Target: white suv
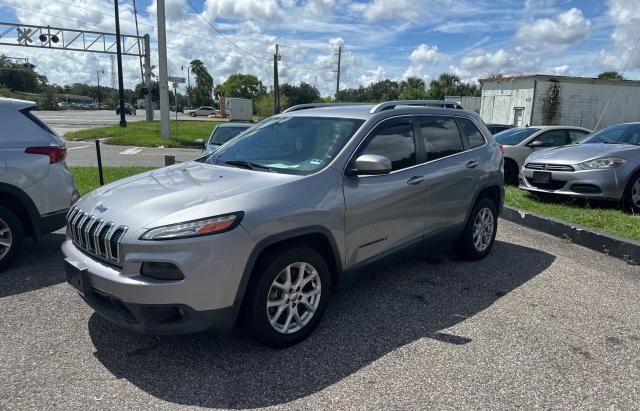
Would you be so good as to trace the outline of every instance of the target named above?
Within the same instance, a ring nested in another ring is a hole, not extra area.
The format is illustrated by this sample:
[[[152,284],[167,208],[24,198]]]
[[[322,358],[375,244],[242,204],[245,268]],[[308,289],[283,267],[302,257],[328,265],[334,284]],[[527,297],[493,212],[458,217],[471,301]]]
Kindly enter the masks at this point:
[[[36,106],[34,102],[12,99],[0,98],[0,271],[17,258],[23,249],[25,237],[31,237],[37,240],[43,235],[61,228],[65,225],[65,217],[70,207],[79,197],[74,177],[68,169],[64,161],[66,154],[65,140],[57,135],[30,111]]]

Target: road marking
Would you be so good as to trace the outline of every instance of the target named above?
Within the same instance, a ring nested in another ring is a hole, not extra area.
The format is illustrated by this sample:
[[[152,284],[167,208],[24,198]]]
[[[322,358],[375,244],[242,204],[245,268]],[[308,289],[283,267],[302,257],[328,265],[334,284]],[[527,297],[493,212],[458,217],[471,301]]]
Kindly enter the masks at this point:
[[[82,145],[84,146],[80,146],[68,147],[67,150],[71,150],[82,149],[89,147],[92,147],[89,145]]]
[[[139,153],[144,149],[140,147],[134,147],[125,150],[118,154],[123,155],[134,155]]]

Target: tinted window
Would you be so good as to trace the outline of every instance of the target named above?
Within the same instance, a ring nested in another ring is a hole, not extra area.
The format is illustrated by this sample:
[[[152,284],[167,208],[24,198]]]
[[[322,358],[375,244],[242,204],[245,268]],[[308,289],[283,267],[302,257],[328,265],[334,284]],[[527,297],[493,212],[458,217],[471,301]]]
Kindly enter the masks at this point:
[[[209,144],[216,145],[221,145],[225,143],[237,135],[241,132],[247,129],[246,127],[217,127],[214,131],[210,139]]]
[[[623,124],[611,126],[594,133],[579,143],[591,144],[595,143],[616,144],[627,144],[640,145],[640,124],[636,123],[631,124]]]
[[[558,129],[560,130],[553,130],[546,132],[535,138],[535,141],[542,141],[546,147],[556,147],[565,145],[569,143],[566,133],[566,130]]]
[[[590,134],[588,132],[579,130],[569,130],[569,136],[572,143],[574,143],[578,141],[588,134]]]
[[[483,136],[476,126],[469,119],[459,118],[460,129],[463,135],[467,140],[471,149],[485,144],[485,140]]]
[[[420,130],[420,134],[426,150],[426,158],[429,161],[455,154],[464,151],[463,145],[457,125],[453,119],[444,117],[419,117],[418,122]]]
[[[369,141],[365,149],[361,154],[374,154],[384,156],[390,159],[392,163],[392,169],[396,170],[415,165],[416,161],[415,147],[412,128],[411,124],[397,124],[384,127],[376,132],[375,136]]]
[[[533,127],[528,128],[513,128],[499,133],[495,135],[495,140],[499,143],[505,145],[516,145],[520,143],[532,135],[541,130]]]

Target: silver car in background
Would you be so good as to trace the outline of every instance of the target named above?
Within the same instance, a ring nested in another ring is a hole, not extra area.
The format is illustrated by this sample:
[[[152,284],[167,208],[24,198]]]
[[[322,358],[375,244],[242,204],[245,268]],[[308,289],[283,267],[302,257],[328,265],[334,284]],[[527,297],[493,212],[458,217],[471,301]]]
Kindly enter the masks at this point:
[[[245,123],[223,123],[216,126],[212,132],[203,148],[202,155],[208,155],[233,138],[253,125]]]
[[[494,135],[497,142],[502,145],[504,153],[505,163],[505,183],[512,185],[518,185],[519,172],[527,157],[536,151],[548,148],[564,146],[579,141],[592,131],[581,127],[561,126],[533,126],[531,127],[515,127],[505,131],[500,132]]]
[[[477,114],[459,109],[424,107],[434,101],[398,101],[371,105],[301,105],[267,119],[234,138],[207,157],[138,175],[106,185],[84,196],[69,213],[67,238],[63,245],[68,280],[92,308],[111,321],[138,332],[156,334],[178,334],[211,328],[230,329],[238,319],[264,344],[286,347],[305,338],[319,322],[332,290],[347,285],[371,267],[379,268],[385,262],[453,243],[462,258],[484,259],[494,245],[499,211],[503,203],[503,159],[498,146]]]
[[[640,123],[628,123],[611,126],[594,133],[573,145],[536,152],[528,157],[522,171],[521,188],[536,193],[547,193],[611,201],[623,201],[625,207],[637,213],[640,212]]]

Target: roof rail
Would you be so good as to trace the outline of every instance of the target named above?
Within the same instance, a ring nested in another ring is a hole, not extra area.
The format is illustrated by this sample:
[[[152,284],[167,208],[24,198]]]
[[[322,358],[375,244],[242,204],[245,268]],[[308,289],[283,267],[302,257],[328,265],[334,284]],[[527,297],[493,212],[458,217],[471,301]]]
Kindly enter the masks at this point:
[[[350,103],[346,102],[344,103],[312,103],[295,105],[286,109],[283,113],[298,111],[308,109],[324,107],[342,106],[361,105],[365,105],[370,103]]]
[[[377,113],[386,110],[393,109],[397,106],[414,106],[437,105],[441,105],[447,108],[464,109],[459,103],[454,101],[436,100],[398,100],[394,101],[391,101],[380,103],[375,106],[370,110],[370,114]]]

